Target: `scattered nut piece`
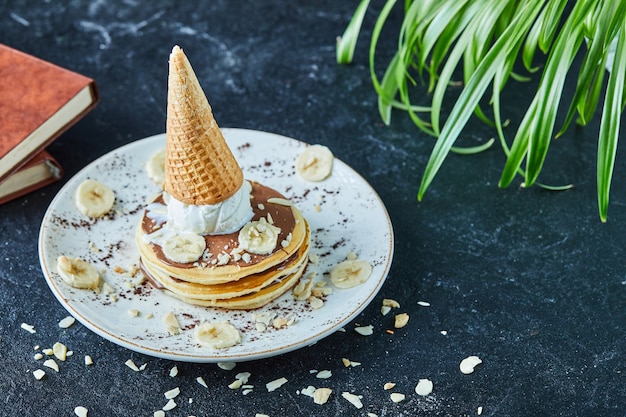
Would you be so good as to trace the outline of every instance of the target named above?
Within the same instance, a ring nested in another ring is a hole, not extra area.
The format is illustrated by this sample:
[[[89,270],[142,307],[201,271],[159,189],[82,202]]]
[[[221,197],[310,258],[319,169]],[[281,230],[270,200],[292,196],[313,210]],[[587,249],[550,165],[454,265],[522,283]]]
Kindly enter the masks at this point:
[[[409,319],[409,315],[406,313],[396,314],[395,319],[394,326],[396,329],[404,327],[408,323]]]
[[[177,376],[178,372],[178,370],[177,366],[173,366],[170,370],[169,375],[170,377],[174,377]]]
[[[165,392],[164,395],[166,399],[173,399],[177,397],[180,393],[180,389],[181,388],[178,387],[174,388]]]
[[[162,410],[158,410],[153,413],[153,417],[165,417],[165,412]]]
[[[201,385],[206,388],[208,388],[208,386],[203,378],[203,377],[200,376],[196,378],[196,381]]]
[[[125,365],[131,369],[136,372],[139,372],[140,370],[136,365],[131,359],[128,359],[125,363]]]
[[[282,198],[273,197],[268,199],[267,198],[267,202],[273,204],[281,205],[283,206],[292,207],[293,205],[294,204],[290,201],[286,199]]]
[[[324,305],[324,301],[317,297],[313,296],[310,296],[308,300],[310,306],[315,310],[322,308]]]
[[[323,371],[319,371],[316,375],[316,378],[321,379],[327,379],[331,377],[332,376],[332,372],[329,370],[321,370]]]
[[[176,402],[172,399],[169,399],[165,406],[163,406],[162,410],[167,411],[169,411],[173,409],[177,406]]]
[[[383,316],[387,315],[391,310],[391,308],[392,307],[383,305],[380,311]]]
[[[268,392],[271,392],[277,389],[289,381],[285,377],[281,377],[266,384],[266,388]]]
[[[41,353],[37,353],[34,355],[34,359],[36,360],[40,360],[44,357],[43,356]]]
[[[70,316],[68,316],[66,317],[60,321],[59,321],[58,325],[59,327],[64,329],[68,328],[74,324],[76,322],[75,321],[74,317]]]
[[[48,356],[52,356],[54,353],[53,349],[49,348],[47,348],[42,350],[43,353]]]
[[[302,389],[300,393],[302,394],[310,397],[313,398],[316,388],[313,386],[309,385],[307,388],[303,389]]]
[[[65,361],[67,356],[67,347],[63,344],[59,342],[56,342],[53,346],[53,353],[56,358],[62,361]]]
[[[57,363],[52,359],[47,359],[43,364],[43,365],[56,371],[57,372],[59,372],[59,368]]]
[[[84,362],[86,366],[89,366],[93,364],[93,360],[92,360],[91,356],[87,355],[85,355],[84,360]]]
[[[170,335],[176,335],[180,333],[181,328],[178,320],[174,314],[174,313],[170,311],[163,317],[163,321],[166,327],[166,328]]]
[[[355,330],[358,333],[364,336],[368,336],[373,334],[373,326],[371,325],[367,325],[369,326],[363,326],[355,327],[354,331]]]
[[[227,386],[231,389],[239,389],[243,384],[243,382],[241,380],[237,379],[230,384]]]
[[[250,372],[240,372],[242,373],[238,373],[235,377],[237,380],[241,380],[243,384],[246,384],[248,381],[251,375]]]
[[[140,315],[140,311],[136,309],[129,309],[128,312],[129,316],[134,317],[138,317]]]
[[[421,306],[426,307],[430,306],[430,303],[423,301],[418,301],[417,304]]]
[[[396,383],[390,382],[388,382],[383,385],[384,390],[389,390],[395,387],[396,385]]]
[[[36,333],[34,326],[26,323],[22,323],[20,327],[25,330],[32,334]]]
[[[88,413],[88,409],[82,406],[76,406],[74,410],[75,415],[79,417],[87,417]]]
[[[34,371],[33,370],[33,374],[36,380],[41,380],[45,375],[46,374],[45,371],[41,370],[42,369],[38,369]]]
[[[360,396],[353,394],[349,392],[342,392],[342,397],[348,401],[358,409],[364,408],[361,400],[362,396]]]
[[[330,388],[319,388],[314,391],[313,397],[314,403],[321,405],[326,403],[328,400],[332,391]]]
[[[461,361],[460,366],[460,371],[464,374],[469,374],[473,373],[476,366],[482,363],[482,360],[477,356],[469,356]]]
[[[480,405],[477,409],[477,415],[482,415],[483,409],[482,405],[481,407]]]
[[[398,403],[404,401],[406,397],[405,394],[399,393],[391,393],[390,396],[391,400],[395,403]]]
[[[400,304],[395,300],[391,299],[383,299],[382,304],[384,306],[385,306],[393,308],[400,308]]]
[[[234,362],[218,362],[217,365],[220,369],[227,370],[231,370],[235,368],[236,367],[236,363]]]
[[[421,396],[426,396],[432,393],[433,389],[433,383],[431,380],[427,379],[420,379],[417,384],[415,388],[416,395],[417,394]]]

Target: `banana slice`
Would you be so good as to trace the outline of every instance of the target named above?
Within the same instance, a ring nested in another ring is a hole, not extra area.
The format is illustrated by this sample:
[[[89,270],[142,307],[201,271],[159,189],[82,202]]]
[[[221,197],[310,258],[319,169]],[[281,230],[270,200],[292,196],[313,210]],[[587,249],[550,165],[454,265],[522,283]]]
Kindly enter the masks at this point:
[[[72,287],[84,289],[96,289],[99,287],[100,277],[95,267],[86,261],[79,258],[71,258],[64,256],[60,256],[57,260],[57,271],[63,280]]]
[[[151,180],[156,184],[161,187],[163,185],[165,177],[165,169],[164,171],[166,153],[165,149],[161,149],[153,155],[147,162],[145,168],[148,175]]]
[[[221,349],[235,346],[241,342],[241,334],[233,325],[226,321],[224,322],[212,322],[204,323],[196,327],[195,332],[195,337],[197,341],[214,349]]]
[[[334,157],[331,151],[326,147],[322,145],[310,145],[296,158],[296,171],[304,180],[317,182],[324,180],[331,174],[333,165]]]
[[[331,270],[330,275],[331,282],[338,288],[346,289],[354,287],[362,284],[368,280],[372,272],[372,266],[366,261],[355,259],[357,260],[347,260],[340,263]]]
[[[264,255],[270,254],[276,247],[278,239],[281,229],[267,222],[266,218],[262,218],[258,221],[254,221],[250,222],[243,227],[239,234],[239,247],[250,253]]]
[[[75,195],[75,202],[76,206],[80,212],[89,217],[94,218],[102,217],[110,211],[113,206],[115,200],[115,196],[112,190],[107,185],[92,179],[87,179],[80,184],[76,190]]]
[[[202,236],[189,232],[180,233],[174,234],[165,238],[162,247],[164,255],[171,261],[182,263],[188,263],[196,261],[202,256],[206,248],[206,241]]]

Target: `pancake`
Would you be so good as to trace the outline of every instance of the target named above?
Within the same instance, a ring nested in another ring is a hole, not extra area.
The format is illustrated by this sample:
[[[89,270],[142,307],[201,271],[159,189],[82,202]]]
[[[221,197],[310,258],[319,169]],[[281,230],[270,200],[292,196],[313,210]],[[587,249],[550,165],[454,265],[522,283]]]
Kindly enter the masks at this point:
[[[310,231],[306,221],[296,207],[288,204],[284,196],[273,189],[256,182],[251,182],[251,205],[253,209],[252,222],[264,218],[280,229],[276,247],[267,255],[241,253],[238,247],[238,232],[220,235],[208,235],[204,237],[207,245],[205,256],[195,262],[183,263],[173,262],[166,257],[154,237],[167,228],[167,221],[156,213],[165,209],[165,199],[160,195],[146,209],[136,229],[136,242],[140,252],[142,269],[154,285],[171,295],[192,304],[235,309],[254,309],[266,304],[293,287],[306,268],[310,243]]]

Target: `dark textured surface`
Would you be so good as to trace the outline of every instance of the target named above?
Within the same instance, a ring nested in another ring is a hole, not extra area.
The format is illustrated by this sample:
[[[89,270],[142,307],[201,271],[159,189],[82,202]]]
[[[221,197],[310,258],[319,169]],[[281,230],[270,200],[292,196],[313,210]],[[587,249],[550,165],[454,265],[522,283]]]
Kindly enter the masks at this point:
[[[189,56],[221,126],[264,130],[330,146],[336,155],[361,173],[375,188],[388,208],[396,234],[396,253],[389,278],[378,297],[355,322],[374,325],[374,335],[365,338],[351,331],[334,334],[313,346],[270,359],[239,364],[232,372],[215,366],[172,362],[140,355],[110,343],[78,324],[64,331],[56,323],[67,314],[48,289],[39,266],[37,251],[38,229],[45,210],[62,182],[0,207],[0,415],[69,416],[78,404],[89,408],[89,416],[150,416],[167,402],[162,393],[179,385],[182,392],[169,416],[310,416],[314,415],[445,416],[477,415],[478,406],[486,416],[589,415],[625,415],[625,375],[626,272],[624,255],[626,219],[623,166],[617,166],[608,224],[598,221],[595,194],[595,159],[597,119],[586,129],[573,130],[553,145],[541,180],[547,183],[575,183],[575,189],[557,194],[539,189],[496,188],[504,157],[498,148],[472,157],[450,156],[422,203],[416,202],[417,187],[433,141],[416,130],[405,115],[397,114],[390,127],[383,126],[377,114],[375,95],[369,80],[366,38],[359,44],[355,64],[346,68],[335,64],[334,43],[348,21],[357,2],[284,2],[275,0],[254,2],[217,1],[204,3],[156,1],[56,2],[0,1],[0,41],[97,79],[102,101],[94,111],[49,147],[66,169],[65,181],[85,165],[116,147],[165,130],[167,56],[173,44],[180,44]],[[76,354],[41,381],[34,380],[33,346],[49,347],[60,340]],[[379,308],[383,297],[396,299],[411,318],[407,327],[388,334],[394,317],[380,315]],[[516,85],[507,92],[506,116],[518,121],[532,86]],[[311,385],[332,387],[331,401],[321,407],[297,391]],[[250,371],[254,391],[247,396],[226,386],[242,371]],[[482,142],[495,132],[475,122],[462,135],[466,143]],[[457,364],[468,355],[479,355],[485,362],[471,375],[462,375]],[[419,398],[413,389],[421,377],[435,382],[431,396]],[[364,409],[358,410],[340,396],[344,390],[363,395]],[[395,391],[406,394],[406,401],[394,404],[382,384],[395,381]],[[269,394],[263,384],[283,376],[290,382]],[[322,382],[309,372],[313,369],[332,369],[333,377]],[[130,358],[148,368],[136,374],[123,364]],[[38,332],[32,335],[19,327],[22,322],[34,324]],[[363,363],[360,367],[344,368],[341,357]],[[95,365],[84,367],[84,354],[92,355]],[[207,390],[194,381],[200,375],[210,384]],[[168,370],[177,364],[180,375],[171,379]],[[419,299],[430,302],[430,308],[417,305]],[[384,40],[391,52],[395,40]]]

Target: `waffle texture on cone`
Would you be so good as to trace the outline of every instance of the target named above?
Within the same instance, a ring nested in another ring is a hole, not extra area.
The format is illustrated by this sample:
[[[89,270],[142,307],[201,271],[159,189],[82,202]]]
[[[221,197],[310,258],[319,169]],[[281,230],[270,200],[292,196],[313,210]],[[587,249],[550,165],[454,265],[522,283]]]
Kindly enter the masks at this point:
[[[166,150],[164,190],[177,200],[187,204],[199,205],[216,204],[222,202],[235,194],[243,184],[243,173],[225,140],[213,116],[211,107],[187,58],[180,47],[175,46],[170,55],[169,66],[166,135]]]

